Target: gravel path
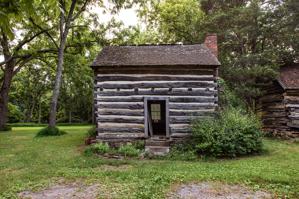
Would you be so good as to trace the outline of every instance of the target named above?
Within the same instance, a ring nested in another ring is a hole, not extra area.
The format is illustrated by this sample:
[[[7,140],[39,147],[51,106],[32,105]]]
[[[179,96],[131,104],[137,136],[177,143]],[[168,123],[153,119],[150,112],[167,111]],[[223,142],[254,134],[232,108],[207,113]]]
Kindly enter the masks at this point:
[[[97,196],[99,189],[99,185],[84,186],[77,183],[73,183],[75,184],[63,185],[55,185],[39,192],[34,192],[26,191],[22,192],[19,194],[19,198],[26,199],[30,198],[33,199],[92,199],[97,198]]]
[[[270,193],[265,192],[261,191],[257,191],[255,192],[245,187],[238,185],[231,185],[212,182],[204,182],[202,183],[194,184],[180,185],[180,186],[176,188],[174,192],[170,193],[168,199],[268,199],[272,198]]]

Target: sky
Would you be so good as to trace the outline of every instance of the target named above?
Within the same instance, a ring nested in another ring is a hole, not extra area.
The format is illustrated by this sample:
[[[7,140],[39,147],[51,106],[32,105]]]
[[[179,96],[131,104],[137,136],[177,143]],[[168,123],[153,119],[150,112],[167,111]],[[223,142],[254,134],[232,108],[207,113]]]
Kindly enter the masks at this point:
[[[119,13],[116,15],[114,15],[112,16],[111,14],[107,13],[104,14],[103,12],[105,9],[101,7],[97,6],[94,6],[91,10],[96,13],[97,13],[99,17],[99,20],[102,24],[103,22],[105,23],[109,22],[112,18],[114,16],[116,19],[121,20],[124,24],[126,26],[134,26],[138,24],[139,23],[137,15],[137,11],[138,7],[134,6],[132,8],[126,9],[121,9]],[[104,6],[108,8],[111,8],[112,4],[107,0],[104,0]]]

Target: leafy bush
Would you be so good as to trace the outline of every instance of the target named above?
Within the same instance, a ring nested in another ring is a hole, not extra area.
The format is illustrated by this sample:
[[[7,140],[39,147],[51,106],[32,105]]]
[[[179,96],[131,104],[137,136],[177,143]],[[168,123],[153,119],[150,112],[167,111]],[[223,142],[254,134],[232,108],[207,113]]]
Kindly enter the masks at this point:
[[[237,95],[233,89],[231,89],[223,79],[219,79],[218,82],[219,85],[221,89],[220,90],[221,92],[219,96],[219,105],[222,107],[233,108],[244,109],[244,110],[246,109],[246,105],[242,99]]]
[[[192,132],[193,140],[192,138],[193,145],[197,153],[217,157],[235,157],[237,156],[251,154],[260,152],[262,149],[262,133],[260,129],[260,124],[254,116],[250,114],[245,114],[238,110],[231,108],[222,111],[219,116],[214,119],[210,119],[202,121],[198,121],[194,123]]]
[[[140,154],[140,150],[135,147],[135,146],[130,143],[128,143],[128,144],[120,146],[118,150],[118,153],[125,156],[134,157],[138,156]]]
[[[143,140],[139,140],[134,142],[133,141],[133,146],[137,149],[141,150],[139,151],[144,150],[145,146],[145,141]]]
[[[89,154],[90,152],[99,154],[103,154],[107,153],[111,150],[108,144],[106,143],[95,143],[97,144],[90,145],[90,146],[86,148],[85,153],[85,154]]]
[[[87,133],[87,137],[96,137],[97,135],[97,131],[95,126],[94,126],[90,128]]]
[[[5,125],[4,127],[0,128],[0,131],[11,131],[12,129],[13,128],[9,125]]]
[[[185,143],[177,144],[171,147],[169,154],[167,154],[166,158],[173,160],[191,161],[198,159],[196,152],[192,147],[189,142],[183,142]]]
[[[60,130],[56,127],[44,127],[46,128],[42,128],[37,134],[36,137],[54,136],[60,136],[66,134],[66,132]]]
[[[15,105],[11,103],[8,103],[8,121],[11,122],[17,122],[21,121],[24,117],[23,113],[18,106]]]

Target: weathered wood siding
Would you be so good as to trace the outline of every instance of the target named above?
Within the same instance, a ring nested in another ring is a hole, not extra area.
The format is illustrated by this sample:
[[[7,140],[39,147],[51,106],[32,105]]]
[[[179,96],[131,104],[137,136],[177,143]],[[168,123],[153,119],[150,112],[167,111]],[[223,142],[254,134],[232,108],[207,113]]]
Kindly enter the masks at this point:
[[[156,68],[154,67],[125,67],[116,69],[106,68],[99,69],[96,73],[95,95],[97,122],[97,126],[99,134],[106,135],[107,133],[118,134],[133,134],[144,135],[144,97],[168,97],[169,101],[169,118],[170,136],[177,136],[190,132],[190,124],[194,119],[212,116],[216,109],[218,100],[218,96],[216,78],[216,68],[211,68],[187,67],[177,67],[177,69],[165,67]]]
[[[284,94],[284,102],[286,106],[286,108],[289,120],[287,124],[290,128],[295,130],[293,133],[294,135],[299,136],[299,90],[297,89],[290,89],[292,90],[287,90]]]
[[[262,120],[264,130],[279,136],[286,137],[294,137],[299,136],[299,90],[285,90],[276,82],[263,89],[267,92],[260,98],[258,110]]]

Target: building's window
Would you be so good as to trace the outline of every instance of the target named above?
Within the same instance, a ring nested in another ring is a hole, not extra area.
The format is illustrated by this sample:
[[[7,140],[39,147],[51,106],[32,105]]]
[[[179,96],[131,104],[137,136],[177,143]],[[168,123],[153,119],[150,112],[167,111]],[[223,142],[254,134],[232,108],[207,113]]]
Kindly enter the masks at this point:
[[[161,117],[160,104],[151,104],[151,110],[152,120],[157,121],[157,120],[161,120]]]

